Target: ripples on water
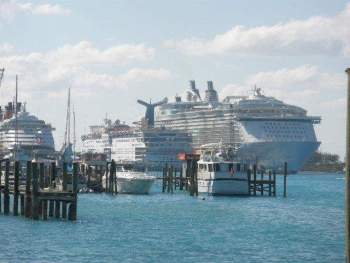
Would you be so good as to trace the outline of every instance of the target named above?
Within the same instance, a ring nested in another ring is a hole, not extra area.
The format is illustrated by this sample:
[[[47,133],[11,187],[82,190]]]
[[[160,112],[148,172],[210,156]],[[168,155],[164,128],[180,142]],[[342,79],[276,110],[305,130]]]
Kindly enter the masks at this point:
[[[338,180],[342,175],[303,175],[291,175],[288,180],[288,199],[281,196],[282,186],[278,186],[279,192],[277,198],[261,197],[206,197],[192,198],[186,194],[179,193],[172,195],[159,193],[159,185],[154,187],[152,195],[146,196],[121,195],[114,197],[103,194],[79,194],[78,213],[78,221],[74,223],[60,221],[36,222],[22,218],[0,216],[1,237],[0,242],[0,262],[157,262],[339,262],[344,262],[344,180]]]

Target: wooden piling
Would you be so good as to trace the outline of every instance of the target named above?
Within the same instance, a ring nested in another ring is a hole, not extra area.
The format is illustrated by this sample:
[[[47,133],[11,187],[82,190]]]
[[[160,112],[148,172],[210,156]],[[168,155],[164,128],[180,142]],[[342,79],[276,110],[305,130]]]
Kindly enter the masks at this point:
[[[183,166],[185,178],[185,190],[188,191],[189,191],[189,179],[190,181],[189,177],[188,166],[188,160]]]
[[[165,167],[163,169],[163,175],[162,192],[164,193],[167,188],[167,184],[168,180],[167,178],[168,174],[168,164],[166,163]]]
[[[257,166],[258,165],[254,164],[253,169],[253,193],[255,197],[256,195],[256,186],[257,170]]]
[[[276,191],[277,193],[276,188],[276,172],[274,169],[273,174],[273,196],[276,197]]]
[[[197,166],[195,160],[192,159],[188,161],[188,165],[187,168],[189,172],[190,180],[190,195],[193,196],[198,196],[198,187],[197,170]]]
[[[62,189],[63,191],[67,191],[68,176],[67,169],[67,163],[63,163],[62,183]],[[67,203],[66,201],[62,201],[62,218],[64,218],[64,220],[67,216]],[[59,206],[56,201],[56,206]],[[57,213],[55,213],[55,214],[57,218]],[[57,211],[57,208],[54,210]]]
[[[38,181],[39,185],[39,189],[44,189],[45,185],[45,164],[43,163],[39,163],[39,177]],[[42,209],[43,211],[42,206],[44,201],[42,199],[39,203],[39,205],[38,210],[41,215],[42,213]]]
[[[260,189],[262,197],[264,194],[264,181],[263,183],[264,177],[264,172],[265,171],[261,170],[261,174]]]
[[[14,182],[13,199],[13,214],[14,216],[18,216],[18,210],[19,192],[19,163],[20,162],[16,161],[14,163]]]
[[[75,221],[77,217],[77,197],[78,179],[78,167],[77,163],[74,163],[73,166],[73,180],[72,180],[74,199],[71,203],[69,207],[69,220]]]
[[[270,197],[272,194],[272,173],[270,169],[268,173],[269,178],[268,193]]]
[[[42,218],[43,220],[47,220],[48,218],[48,210],[47,212],[48,208],[48,202],[47,200],[43,200],[42,203]]]
[[[50,174],[50,189],[52,189],[56,188],[56,176],[57,174],[56,163],[54,162],[51,163]],[[49,217],[53,217],[54,215],[54,207],[55,203],[54,200],[49,200]]]
[[[57,173],[56,164],[57,163],[53,162],[51,164],[50,182],[50,186],[53,188],[57,187],[56,186],[56,179]]]
[[[182,192],[184,184],[183,177],[183,170],[181,167],[179,174],[179,188]]]
[[[61,201],[57,200],[55,202],[55,218],[58,219],[60,218],[60,202]]]
[[[192,159],[193,165],[194,175],[194,179],[195,185],[194,183],[195,189],[195,195],[198,196],[198,176],[197,169],[198,171],[197,166],[197,161],[193,160]]]
[[[248,183],[248,194],[251,195],[251,169],[247,169],[247,173]]]
[[[96,168],[97,169],[95,165],[95,176],[97,176],[98,174],[99,179],[99,183],[101,187],[101,188],[103,192],[103,172],[101,171],[97,174]],[[106,181],[107,179],[107,174],[106,176]],[[107,166],[106,168],[108,168]]]
[[[174,179],[174,167],[172,166],[170,166],[169,174],[170,176],[169,181],[170,179],[170,191],[173,195],[174,191],[174,182],[175,184]]]
[[[284,197],[287,197],[287,162],[285,162],[284,165]]]
[[[31,217],[31,206],[32,208],[31,201],[31,189],[32,171],[32,165],[31,161],[27,161],[26,170],[26,185],[25,204],[25,217]]]
[[[32,164],[32,192],[31,190],[32,198],[32,217],[34,220],[38,220],[39,218],[39,210],[38,212],[39,207],[38,190],[39,192],[38,183],[38,169],[37,164],[38,163],[34,162]]]
[[[39,187],[42,189],[44,189],[45,185],[45,165],[44,163],[40,163],[39,166]]]
[[[109,192],[109,176],[110,178],[109,172],[110,168],[110,164],[107,162],[105,170],[105,192]],[[97,166],[95,166],[95,170],[97,173]]]
[[[8,215],[10,210],[9,207],[10,203],[9,188],[9,176],[10,162],[11,161],[7,160],[5,162],[5,174],[4,197],[4,214],[7,215]]]
[[[25,215],[25,198],[24,194],[20,194],[20,215],[23,216]]]
[[[111,161],[110,171],[110,175],[112,178],[112,185],[111,190],[113,194],[117,194],[118,192],[117,185],[116,168],[116,164],[114,160]]]
[[[91,184],[91,171],[92,173],[91,168],[91,167],[89,164],[85,169],[85,170],[87,174],[87,187],[89,188]]]
[[[187,168],[189,172],[190,180],[190,196],[194,196],[195,192],[195,184],[194,175],[193,164],[192,160],[189,160],[189,164]]]

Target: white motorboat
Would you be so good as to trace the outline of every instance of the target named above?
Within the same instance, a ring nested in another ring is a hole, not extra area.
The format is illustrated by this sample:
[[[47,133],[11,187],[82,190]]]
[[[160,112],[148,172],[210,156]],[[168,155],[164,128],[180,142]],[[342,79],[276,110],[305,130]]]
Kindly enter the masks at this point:
[[[129,170],[126,170],[122,165],[121,167],[117,167],[116,174],[117,191],[118,193],[127,194],[147,194],[149,193],[152,186],[156,179],[156,178],[157,177],[148,175],[147,173]],[[105,175],[103,178],[103,183],[105,187]]]
[[[223,149],[210,149],[206,148],[201,154],[201,158],[198,162],[197,178],[198,182],[198,192],[203,193],[207,193],[211,195],[249,195],[249,181],[246,165],[242,166],[239,162],[230,161],[227,154],[222,154],[222,152],[218,151]]]
[[[146,173],[133,171],[128,171],[122,170],[124,171],[118,171],[116,172],[117,184],[117,192],[119,193],[134,194],[148,194],[153,184],[157,177],[148,175]]]

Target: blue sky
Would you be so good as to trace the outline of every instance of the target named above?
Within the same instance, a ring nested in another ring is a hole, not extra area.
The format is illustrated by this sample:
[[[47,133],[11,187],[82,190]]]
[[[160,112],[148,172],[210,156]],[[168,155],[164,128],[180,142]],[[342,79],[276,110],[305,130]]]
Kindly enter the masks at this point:
[[[124,120],[130,123],[139,119],[143,114],[143,108],[135,103],[137,98],[158,100],[166,96],[171,99],[176,93],[182,94],[188,85],[188,80],[195,79],[200,89],[204,90],[206,81],[212,79],[221,97],[232,94],[247,94],[255,84],[263,89],[266,94],[306,108],[310,114],[322,116],[323,122],[316,129],[318,137],[322,142],[321,150],[337,153],[344,157],[345,145],[345,106],[346,76],[343,70],[350,65],[350,4],[346,1],[223,1],[219,0],[155,1],[128,1],[124,0],[106,1],[14,1],[0,0],[0,67],[6,67],[6,75],[0,93],[0,103],[4,103],[13,96],[15,73],[20,75],[20,98],[28,103],[27,109],[56,126],[55,136],[57,146],[61,145],[64,134],[65,110],[67,88],[71,86],[77,117],[77,136],[87,131],[89,125],[100,123],[107,113],[109,117]]]

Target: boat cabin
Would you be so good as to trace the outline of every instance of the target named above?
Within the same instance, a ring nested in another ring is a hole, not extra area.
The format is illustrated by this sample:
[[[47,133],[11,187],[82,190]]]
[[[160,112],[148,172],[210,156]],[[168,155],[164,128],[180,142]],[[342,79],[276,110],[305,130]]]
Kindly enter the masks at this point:
[[[247,166],[245,165],[241,165],[241,163],[229,162],[198,162],[198,172],[227,172],[231,174],[239,173],[248,171],[247,170]]]

